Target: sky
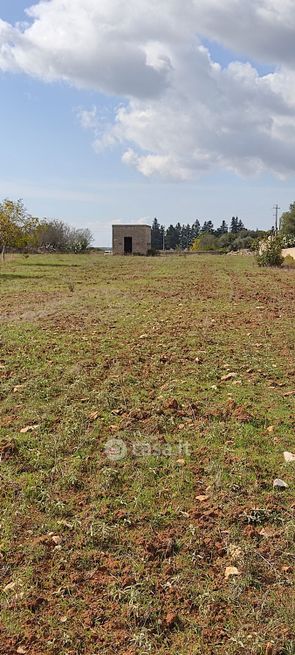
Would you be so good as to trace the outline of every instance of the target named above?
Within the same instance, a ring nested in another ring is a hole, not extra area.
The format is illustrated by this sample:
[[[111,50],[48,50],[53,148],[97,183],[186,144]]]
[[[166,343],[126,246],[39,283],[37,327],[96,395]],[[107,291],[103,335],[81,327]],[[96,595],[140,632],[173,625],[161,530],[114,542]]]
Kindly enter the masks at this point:
[[[0,0],[0,198],[22,198],[29,212],[35,216],[62,219],[74,226],[90,228],[98,246],[110,246],[112,223],[151,223],[155,215],[162,224],[211,220],[217,225],[237,214],[249,228],[269,228],[274,224],[273,207],[277,202],[283,212],[295,198],[295,6],[292,0],[117,0]]]

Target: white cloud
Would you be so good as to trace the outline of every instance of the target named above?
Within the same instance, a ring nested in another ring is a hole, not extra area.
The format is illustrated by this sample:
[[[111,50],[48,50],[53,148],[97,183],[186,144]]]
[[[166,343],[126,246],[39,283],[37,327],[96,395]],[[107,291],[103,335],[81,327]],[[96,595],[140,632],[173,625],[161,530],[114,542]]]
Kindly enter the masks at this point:
[[[183,180],[216,167],[229,169],[242,174],[251,174],[266,170],[285,175],[295,172],[295,73],[295,7],[292,0],[185,0],[100,0],[47,0],[34,5],[28,12],[29,24],[12,26],[0,20],[0,69],[7,71],[20,71],[47,81],[63,80],[78,87],[90,88],[114,96],[120,96],[125,100],[114,111],[113,117],[105,118],[96,107],[79,110],[79,116],[82,126],[93,131],[95,150],[120,145],[123,163],[136,167],[144,176],[159,175]],[[261,76],[253,64],[234,61],[226,68],[213,61],[208,50],[202,46],[202,36],[208,37],[254,61],[276,65],[273,73]]]

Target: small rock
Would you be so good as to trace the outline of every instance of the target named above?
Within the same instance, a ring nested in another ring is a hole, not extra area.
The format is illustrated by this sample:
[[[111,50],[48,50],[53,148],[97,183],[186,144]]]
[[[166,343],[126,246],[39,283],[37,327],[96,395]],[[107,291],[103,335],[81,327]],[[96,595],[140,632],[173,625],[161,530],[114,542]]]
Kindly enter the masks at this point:
[[[221,378],[221,381],[227,381],[237,377],[237,373],[233,372],[229,373]]]
[[[55,536],[52,536],[52,540],[56,545],[60,545],[62,541],[61,537],[57,535],[53,535]]]
[[[225,573],[225,578],[227,579],[231,577],[232,576],[238,576],[240,575],[240,571],[235,567],[234,566],[230,566],[226,568]]]
[[[286,463],[294,462],[295,460],[295,454],[291,453],[292,452],[285,451],[284,454],[284,458]]]
[[[21,429],[20,428],[20,433],[24,433],[23,434],[33,431],[37,430],[40,426],[39,424],[34,424],[36,425],[29,425]]]
[[[285,481],[284,481],[280,479],[275,479],[273,483],[273,488],[275,488],[279,489],[284,490],[290,487],[289,486]]]

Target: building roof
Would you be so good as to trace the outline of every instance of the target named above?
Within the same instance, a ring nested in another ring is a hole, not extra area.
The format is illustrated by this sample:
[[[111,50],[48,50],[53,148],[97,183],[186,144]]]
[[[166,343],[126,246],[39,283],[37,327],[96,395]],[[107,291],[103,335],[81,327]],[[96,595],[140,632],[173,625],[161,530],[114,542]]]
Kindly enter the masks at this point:
[[[118,227],[122,228],[126,227],[131,228],[129,227],[136,228],[147,227],[151,229],[151,226],[146,224],[113,224],[112,227]]]

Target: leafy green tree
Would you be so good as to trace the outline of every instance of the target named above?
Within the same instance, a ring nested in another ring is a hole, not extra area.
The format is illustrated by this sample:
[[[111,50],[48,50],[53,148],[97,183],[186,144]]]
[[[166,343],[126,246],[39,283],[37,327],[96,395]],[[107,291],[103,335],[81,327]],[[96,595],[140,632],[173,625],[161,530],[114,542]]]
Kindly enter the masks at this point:
[[[259,266],[264,267],[281,267],[283,263],[282,248],[282,240],[280,235],[274,234],[260,241],[260,247],[257,256],[257,261]]]
[[[0,245],[2,262],[5,258],[5,254],[8,248],[22,248],[28,245],[33,240],[38,220],[30,216],[27,212],[21,199],[14,201],[6,199],[0,204]]]
[[[203,252],[216,250],[218,241],[214,234],[207,233],[203,233],[205,234],[202,234],[194,240],[193,244],[191,249],[194,251],[205,251]]]
[[[232,244],[235,239],[236,235],[230,232],[227,232],[218,237],[218,247],[223,250],[227,251],[231,251],[232,249]]]
[[[290,204],[289,211],[283,213],[281,217],[281,232],[285,235],[295,235],[295,202],[294,202]]]

